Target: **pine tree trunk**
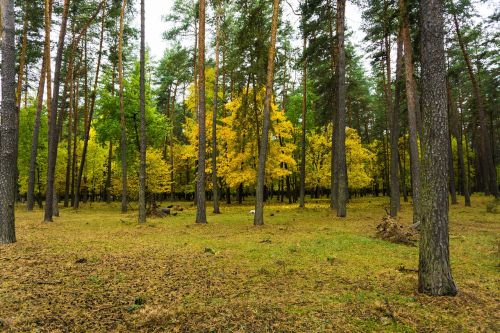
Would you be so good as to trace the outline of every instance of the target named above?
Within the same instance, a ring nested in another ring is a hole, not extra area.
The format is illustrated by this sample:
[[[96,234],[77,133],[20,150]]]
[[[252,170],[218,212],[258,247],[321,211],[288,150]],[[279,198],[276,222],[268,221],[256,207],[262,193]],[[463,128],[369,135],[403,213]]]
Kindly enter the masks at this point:
[[[399,0],[400,11],[403,18],[403,34],[404,54],[405,76],[406,94],[408,114],[409,136],[410,169],[411,177],[412,196],[413,206],[413,225],[418,226],[420,222],[418,215],[419,196],[420,190],[420,163],[418,143],[418,138],[417,113],[419,109],[417,93],[417,87],[414,76],[413,59],[413,51],[410,36],[409,23],[405,0]]]
[[[89,136],[90,134],[90,129],[93,117],[97,92],[97,87],[99,80],[100,69],[104,37],[105,21],[106,16],[105,14],[106,4],[106,0],[102,1],[102,15],[100,37],[99,48],[94,81],[90,104],[90,109],[86,118],[84,131],[84,143],[82,151],[81,162],[79,166],[78,177],[77,176],[76,186],[74,208],[77,209],[79,208],[80,188],[82,180],[88,147]],[[86,83],[86,92],[88,89]]]
[[[127,153],[125,112],[124,107],[123,77],[123,39],[124,21],[125,11],[127,0],[123,0],[120,16],[119,44],[118,51],[118,75],[119,87],[120,109],[121,142],[122,175],[122,179],[121,212],[123,213],[127,212]]]
[[[55,171],[57,155],[57,114],[61,76],[62,61],[68,16],[69,6],[70,0],[65,0],[59,36],[57,52],[55,62],[53,96],[50,105],[48,155],[46,195],[46,202],[44,216],[44,222],[51,222],[54,214],[53,206],[54,204],[54,187]],[[48,93],[51,91],[48,88]],[[50,75],[49,72],[46,74]]]
[[[107,162],[106,183],[105,183],[106,203],[111,203],[111,180],[112,176],[111,174],[112,170],[111,165],[112,167],[113,146],[113,143],[111,139],[110,138],[109,144],[108,157]]]
[[[17,86],[16,93],[16,105],[19,110],[21,105],[22,87],[23,79],[25,75],[26,55],[27,51],[28,39],[28,27],[29,29],[28,12],[29,0],[26,0],[25,3],[24,9],[23,28],[20,57],[19,58],[19,70]],[[27,85],[25,89],[28,89]],[[27,79],[27,73],[26,76]]]
[[[344,33],[345,25],[345,0],[337,0],[336,34],[337,40],[337,55],[336,78],[336,92],[335,97],[337,113],[337,129],[336,156],[338,168],[338,180],[337,217],[346,217],[346,208],[348,197],[347,168],[346,162],[345,133],[345,122],[346,112],[345,101],[346,91],[345,76],[346,78],[345,67],[346,63],[345,56]]]
[[[422,154],[426,158],[422,160],[421,171],[421,200],[419,205],[421,224],[419,251],[418,291],[434,295],[455,295],[457,290],[451,274],[449,255],[448,217],[448,148],[448,125],[446,91],[446,76],[444,42],[444,0],[421,0],[421,58],[422,83],[422,99],[423,121]]]
[[[301,137],[301,151],[300,174],[300,186],[299,203],[299,207],[305,207],[305,194],[306,152],[306,130],[307,126],[306,122],[307,102],[307,60],[306,55],[307,39],[306,34],[307,33],[303,32],[303,62],[302,95],[302,121],[301,128],[302,126]]]
[[[205,173],[206,157],[206,122],[205,87],[205,0],[199,0],[199,12],[198,55],[198,119],[198,127],[199,131],[198,138],[198,165],[196,195],[196,202],[197,208],[196,219],[196,223],[204,224],[207,223],[206,214],[205,181],[206,177]]]
[[[146,132],[145,109],[145,15],[144,0],[141,0],[140,4],[141,4],[140,14],[141,18],[141,27],[140,50],[140,159],[139,182],[139,223],[146,223]]]
[[[472,67],[471,61],[462,37],[456,13],[453,11],[453,17],[455,28],[459,43],[467,69],[468,73],[473,89],[474,99],[476,103],[477,115],[480,127],[479,131],[480,137],[479,143],[480,149],[480,161],[483,172],[484,186],[485,192],[490,193],[496,197],[499,197],[495,165],[493,159],[489,131],[483,104],[482,96],[480,92],[478,81]]]
[[[217,134],[216,132],[217,128],[216,124],[217,120],[218,100],[218,93],[219,87],[218,88],[219,75],[219,63],[220,41],[220,35],[221,5],[219,0],[216,7],[216,37],[215,60],[215,73],[213,110],[212,125],[212,177],[213,199],[213,204],[214,210],[212,211],[216,214],[220,214],[219,199],[219,194],[217,172]]]
[[[399,166],[399,149],[398,145],[399,141],[400,124],[399,123],[400,105],[401,87],[403,71],[403,52],[402,29],[401,27],[398,32],[397,43],[397,49],[395,93],[394,102],[394,106],[391,113],[391,128],[390,132],[391,138],[391,165],[390,170],[391,174],[390,189],[390,215],[395,218],[400,207],[400,185],[398,172]]]
[[[48,33],[49,41],[44,47],[44,52],[41,69],[37,94],[37,108],[33,133],[32,144],[30,154],[30,159],[28,183],[27,196],[27,210],[32,212],[34,205],[35,174],[37,163],[37,159],[39,136],[41,121],[41,115],[43,107],[43,99],[45,84],[47,60],[50,56],[50,32]]]
[[[264,193],[265,171],[268,148],[270,121],[270,115],[272,99],[272,95],[274,71],[274,60],[276,48],[276,40],[280,0],[273,0],[273,11],[271,29],[271,35],[268,59],[267,76],[266,91],[264,103],[262,135],[260,143],[260,148],[258,166],[256,192],[256,202],[254,220],[254,225],[263,225],[264,223],[263,213],[264,205]]]
[[[18,129],[18,110],[16,106],[16,85],[15,80],[16,68],[14,0],[0,0],[0,10],[2,18],[1,43],[1,78],[2,100],[0,111],[0,184],[0,244],[16,243],[15,224],[15,205],[17,181]]]

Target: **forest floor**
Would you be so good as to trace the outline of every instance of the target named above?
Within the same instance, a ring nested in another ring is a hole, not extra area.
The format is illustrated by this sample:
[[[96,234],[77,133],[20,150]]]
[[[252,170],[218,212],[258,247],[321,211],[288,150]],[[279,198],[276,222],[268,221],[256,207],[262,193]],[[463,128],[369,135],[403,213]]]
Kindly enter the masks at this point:
[[[340,220],[327,207],[327,201],[309,201],[307,209],[299,209],[294,205],[270,203],[265,208],[265,227],[253,227],[252,206],[222,206],[222,215],[209,214],[207,225],[194,225],[195,208],[188,203],[179,203],[187,209],[175,216],[151,219],[144,225],[136,225],[136,211],[120,215],[118,205],[91,204],[78,211],[61,208],[61,217],[49,224],[41,223],[42,211],[28,213],[20,206],[17,213],[17,244],[0,247],[0,331],[15,332],[164,332],[354,332],[377,331],[423,332],[500,331],[500,215],[486,212],[487,197],[474,196],[472,209],[459,204],[451,206],[450,221],[451,263],[459,294],[455,297],[431,297],[417,293],[418,247],[390,243],[373,237],[384,213],[388,198],[354,198],[348,206],[348,217]],[[400,224],[411,225],[411,206],[403,203]]]

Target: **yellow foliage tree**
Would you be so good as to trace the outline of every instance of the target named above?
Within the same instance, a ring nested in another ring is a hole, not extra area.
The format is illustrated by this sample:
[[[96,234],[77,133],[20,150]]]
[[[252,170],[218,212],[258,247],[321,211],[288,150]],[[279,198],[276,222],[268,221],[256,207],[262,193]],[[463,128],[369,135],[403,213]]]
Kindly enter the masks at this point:
[[[326,188],[330,188],[331,176],[331,126],[328,126],[326,131],[312,133],[307,136],[308,148],[306,152],[306,187],[314,189],[317,187]],[[346,128],[346,154],[347,162],[348,182],[349,188],[354,190],[369,187],[373,181],[373,163],[375,156],[370,149],[366,147],[361,143],[361,139],[357,131],[351,128]]]

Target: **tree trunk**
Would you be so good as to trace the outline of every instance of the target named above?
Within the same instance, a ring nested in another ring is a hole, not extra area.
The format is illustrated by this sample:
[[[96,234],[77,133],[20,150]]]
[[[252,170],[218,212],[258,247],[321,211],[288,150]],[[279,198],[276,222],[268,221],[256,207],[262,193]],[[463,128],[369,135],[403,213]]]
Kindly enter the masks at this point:
[[[199,0],[199,18],[198,49],[199,47],[198,56],[198,126],[199,130],[198,141],[198,168],[196,194],[196,202],[197,208],[196,219],[196,223],[204,224],[207,223],[206,215],[205,196],[205,181],[206,177],[205,173],[206,155],[206,127],[205,82],[205,4],[205,0]]]
[[[266,91],[264,103],[263,118],[263,124],[261,142],[259,155],[257,179],[256,192],[256,202],[254,220],[254,225],[263,225],[264,223],[263,213],[264,205],[264,193],[265,171],[269,138],[270,116],[272,96],[274,69],[274,62],[278,21],[278,17],[280,2],[280,0],[273,0],[273,12],[271,30],[271,37],[268,58],[267,76]]]
[[[141,0],[141,7],[140,11],[141,21],[140,55],[140,159],[139,182],[139,223],[146,223],[146,132],[145,109],[145,9],[144,0]]]
[[[118,49],[118,65],[120,109],[121,142],[122,175],[122,185],[121,212],[123,213],[127,212],[127,158],[126,127],[125,116],[124,103],[123,80],[123,39],[124,21],[125,11],[127,0],[123,0],[120,16],[119,44]]]
[[[452,141],[452,131],[454,124],[454,117],[452,107],[453,109],[452,103],[453,104],[451,93],[451,89],[448,79],[446,80],[447,98],[447,104],[448,126],[448,142],[449,146],[448,149],[449,155],[448,153],[449,167],[449,186],[451,198],[451,204],[457,204],[457,198],[455,184],[455,178],[453,158]]]
[[[402,29],[401,27],[398,32],[397,43],[397,49],[395,93],[394,102],[394,106],[391,113],[391,144],[391,165],[390,170],[391,174],[390,187],[390,215],[395,218],[400,207],[400,185],[398,172],[399,164],[399,150],[398,152],[399,134],[400,130],[399,126],[400,102],[403,65],[403,52]],[[391,89],[390,85],[388,89]]]
[[[55,62],[53,95],[50,107],[48,148],[46,198],[44,217],[44,222],[51,222],[53,217],[53,207],[55,170],[57,155],[57,114],[59,95],[61,70],[64,47],[69,7],[70,0],[65,0],[59,36],[57,52]]]
[[[30,160],[28,184],[27,197],[27,210],[32,212],[34,205],[35,174],[37,163],[37,158],[39,135],[41,120],[41,115],[43,107],[43,101],[47,64],[49,58],[50,60],[50,31],[45,30],[45,35],[44,52],[41,69],[37,94],[37,108],[33,133],[32,144],[30,154]],[[46,19],[45,26],[50,28],[50,17]],[[45,11],[45,15],[49,15],[50,11],[47,7]],[[46,24],[48,20],[49,24]]]
[[[212,125],[212,177],[213,199],[213,204],[214,210],[212,211],[216,214],[220,214],[219,201],[219,194],[217,172],[217,138],[216,131],[217,129],[216,124],[217,120],[218,98],[219,65],[220,39],[220,34],[221,6],[220,0],[216,4],[216,37],[215,60],[215,73],[213,110]]]
[[[303,59],[302,98],[302,121],[301,128],[302,126],[301,137],[301,151],[300,174],[300,186],[299,203],[299,207],[305,207],[305,187],[306,149],[306,130],[307,126],[306,122],[307,102],[307,60],[306,56],[307,40],[306,33],[304,30],[303,35]],[[305,18],[302,19],[305,20]],[[305,27],[302,28],[305,29]]]
[[[106,0],[104,0],[102,8],[102,16],[100,36],[99,48],[94,82],[90,105],[90,109],[86,118],[84,131],[84,143],[82,152],[81,161],[79,168],[78,175],[76,183],[76,187],[74,204],[74,208],[77,209],[79,208],[80,189],[88,147],[89,135],[95,107],[96,96],[97,92],[97,87],[99,80],[100,69],[104,37],[105,22],[105,18]],[[86,91],[88,89],[86,84]],[[88,76],[86,73],[86,77]]]
[[[0,10],[2,18],[1,43],[1,79],[2,101],[0,111],[0,159],[2,162],[0,164],[0,244],[16,243],[15,224],[15,205],[17,181],[18,129],[18,110],[16,106],[16,85],[15,81],[16,69],[14,0],[0,0]]]
[[[420,222],[418,215],[419,209],[418,210],[420,187],[420,164],[418,144],[418,140],[417,113],[419,109],[417,93],[417,87],[414,76],[413,59],[413,52],[410,35],[408,15],[406,7],[406,0],[399,0],[400,11],[403,18],[403,34],[404,54],[405,76],[406,94],[408,114],[409,136],[410,169],[411,177],[412,196],[413,206],[413,225],[418,226]]]
[[[422,99],[423,121],[422,154],[426,158],[422,160],[421,171],[422,191],[419,205],[421,224],[419,251],[418,291],[434,295],[455,295],[457,290],[451,274],[449,255],[448,217],[448,125],[446,91],[446,76],[444,42],[444,0],[422,0],[420,21],[421,27],[421,60],[422,82]]]
[[[19,110],[21,105],[22,87],[23,79],[25,75],[26,55],[27,51],[28,39],[28,30],[29,26],[28,15],[28,7],[29,1],[27,0],[25,2],[24,10],[23,27],[21,51],[19,61],[19,70],[17,86],[16,95],[16,105]],[[27,85],[25,89],[28,89]],[[27,72],[26,77],[27,79]]]
[[[480,162],[482,166],[485,192],[493,194],[495,197],[499,197],[499,193],[497,184],[496,171],[491,146],[488,125],[485,114],[482,97],[479,87],[478,81],[472,67],[471,61],[462,37],[456,13],[453,10],[453,18],[456,32],[462,54],[467,67],[468,74],[472,85],[475,102],[476,102],[477,114],[480,127],[479,131],[480,137]]]
[[[345,133],[346,109],[345,105],[346,91],[346,87],[345,80],[346,76],[345,67],[346,63],[345,56],[344,33],[345,25],[345,0],[337,0],[336,34],[337,40],[337,53],[336,76],[336,92],[335,96],[337,115],[337,129],[336,156],[338,173],[337,210],[337,217],[346,217],[346,207],[348,196],[347,169],[346,162]]]
[[[109,143],[108,158],[107,162],[106,183],[105,187],[106,197],[106,203],[110,204],[111,200],[111,195],[110,191],[111,185],[112,158],[113,154],[113,143],[111,139],[110,139]]]

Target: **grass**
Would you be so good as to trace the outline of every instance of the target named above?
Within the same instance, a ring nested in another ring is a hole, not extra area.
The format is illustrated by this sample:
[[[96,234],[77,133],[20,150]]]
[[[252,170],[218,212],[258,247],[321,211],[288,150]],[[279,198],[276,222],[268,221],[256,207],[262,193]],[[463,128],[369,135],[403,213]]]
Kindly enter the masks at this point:
[[[460,290],[457,297],[431,297],[416,293],[417,275],[418,248],[394,244],[374,238],[375,228],[385,213],[388,198],[371,198],[353,199],[349,205],[347,219],[338,219],[327,207],[327,201],[310,202],[307,209],[297,209],[296,205],[268,204],[265,212],[266,226],[252,227],[251,206],[222,206],[223,215],[208,215],[208,225],[194,225],[195,209],[184,202],[185,212],[162,219],[150,219],[146,225],[136,225],[136,212],[121,215],[117,205],[91,204],[76,212],[70,209],[61,209],[61,217],[50,224],[41,223],[42,212],[27,213],[20,206],[17,216],[18,243],[0,248],[0,331],[101,332],[167,331],[172,332],[352,332],[376,331],[417,332],[499,331],[499,239],[500,223],[498,214],[486,213],[487,197],[473,197],[473,207],[451,206],[450,217],[451,260],[454,278]],[[411,222],[411,206],[403,203],[400,221],[408,226]],[[402,265],[409,271],[398,270]]]

